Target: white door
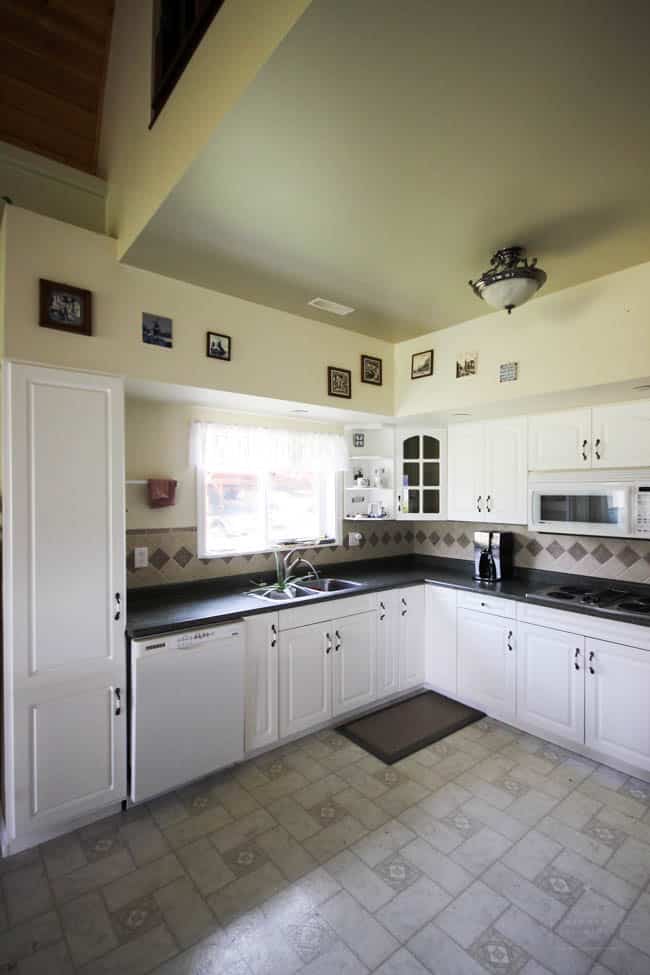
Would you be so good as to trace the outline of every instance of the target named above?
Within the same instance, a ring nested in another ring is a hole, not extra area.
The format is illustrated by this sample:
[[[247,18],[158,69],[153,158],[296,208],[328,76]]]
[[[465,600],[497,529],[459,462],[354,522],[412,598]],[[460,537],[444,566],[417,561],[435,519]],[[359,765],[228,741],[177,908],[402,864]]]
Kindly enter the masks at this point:
[[[332,622],[334,649],[332,656],[333,678],[333,715],[337,716],[372,703],[376,697],[376,613],[372,611],[336,620]]]
[[[430,585],[425,585],[426,673],[426,681],[439,691],[455,697],[457,690],[457,636],[456,632],[457,622],[457,590]]]
[[[246,618],[246,673],[245,696],[245,748],[249,751],[275,743],[279,737],[278,716],[278,613],[265,613]]]
[[[9,363],[5,369],[5,465],[4,476],[5,524],[4,568],[5,588],[5,695],[15,706],[15,762],[11,750],[11,734],[5,736],[5,781],[9,835],[23,835],[52,828],[126,798],[125,563],[123,409],[123,385],[120,379]]]
[[[280,736],[284,737],[302,732],[327,721],[332,716],[331,697],[331,656],[334,647],[332,624],[328,622],[314,624],[280,632],[279,665]]]
[[[586,643],[585,703],[586,719],[586,745],[636,767],[650,772],[650,656],[647,651],[587,638]]]
[[[412,520],[434,520],[446,517],[446,431],[440,430],[414,429],[398,429],[396,437],[396,462],[395,466],[396,506],[398,517]],[[402,510],[406,504],[408,508],[408,513]]]
[[[458,694],[461,699],[485,711],[490,715],[506,721],[513,720],[515,713],[515,646],[514,621],[470,610],[459,609],[458,618]]]
[[[487,521],[504,524],[527,524],[527,459],[526,442],[527,422],[525,416],[484,422],[484,465],[485,517]]]
[[[448,514],[449,520],[485,521],[487,517],[485,500],[487,491],[484,482],[484,438],[483,425],[479,423],[464,423],[449,427],[448,433]]]
[[[422,685],[426,677],[425,620],[425,604],[424,585],[397,590],[398,606],[398,637],[399,649],[400,691]]]
[[[590,407],[528,417],[528,469],[536,471],[573,470],[580,468],[590,468],[592,463],[591,444],[592,440]]]
[[[398,609],[399,597],[396,589],[380,593],[377,597],[377,697],[382,698],[395,693],[399,690],[399,656]]]
[[[617,404],[592,408],[593,467],[613,468],[620,467],[650,467],[650,401],[644,400],[638,402]]]
[[[517,676],[516,715],[518,721],[547,733],[584,744],[584,676],[585,670],[584,637],[539,626],[519,623],[517,627]]]

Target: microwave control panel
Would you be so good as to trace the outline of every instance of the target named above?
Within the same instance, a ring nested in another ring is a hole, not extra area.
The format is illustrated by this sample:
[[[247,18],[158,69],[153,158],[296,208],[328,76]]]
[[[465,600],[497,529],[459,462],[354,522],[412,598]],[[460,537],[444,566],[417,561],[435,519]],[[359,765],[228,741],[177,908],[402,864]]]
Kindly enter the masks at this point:
[[[638,485],[635,491],[636,497],[636,508],[634,518],[634,534],[642,536],[646,535],[650,537],[650,485],[645,484],[643,485]]]

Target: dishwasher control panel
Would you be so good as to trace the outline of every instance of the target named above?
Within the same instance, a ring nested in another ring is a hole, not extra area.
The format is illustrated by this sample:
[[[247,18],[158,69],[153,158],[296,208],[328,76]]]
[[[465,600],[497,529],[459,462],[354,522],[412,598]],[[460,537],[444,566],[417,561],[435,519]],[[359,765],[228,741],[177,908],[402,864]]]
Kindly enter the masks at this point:
[[[232,623],[223,625],[154,636],[147,639],[132,641],[132,653],[136,658],[152,656],[156,654],[182,651],[197,648],[206,644],[240,637],[243,631],[241,626]]]

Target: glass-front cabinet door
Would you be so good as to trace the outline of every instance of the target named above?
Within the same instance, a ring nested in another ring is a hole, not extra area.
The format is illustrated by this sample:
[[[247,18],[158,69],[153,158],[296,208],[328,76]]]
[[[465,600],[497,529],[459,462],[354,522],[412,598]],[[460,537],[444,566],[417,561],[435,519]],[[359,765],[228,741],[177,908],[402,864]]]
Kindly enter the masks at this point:
[[[396,510],[398,518],[409,520],[431,520],[446,518],[446,430],[428,430],[424,428],[398,429],[396,435]]]

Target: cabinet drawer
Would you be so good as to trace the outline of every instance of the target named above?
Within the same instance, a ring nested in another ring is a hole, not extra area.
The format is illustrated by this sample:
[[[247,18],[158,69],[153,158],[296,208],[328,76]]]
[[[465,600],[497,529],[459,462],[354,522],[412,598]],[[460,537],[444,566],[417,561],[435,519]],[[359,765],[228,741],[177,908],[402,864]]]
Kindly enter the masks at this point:
[[[516,614],[516,605],[514,601],[499,597],[481,593],[467,592],[460,590],[458,598],[458,607],[461,608],[498,616],[509,619],[514,619]]]
[[[318,603],[309,605],[304,604],[284,610],[279,613],[279,630],[285,630],[371,611],[375,609],[375,594],[364,594],[359,596],[343,597],[335,596]]]

